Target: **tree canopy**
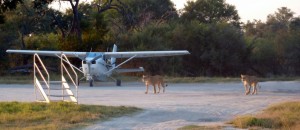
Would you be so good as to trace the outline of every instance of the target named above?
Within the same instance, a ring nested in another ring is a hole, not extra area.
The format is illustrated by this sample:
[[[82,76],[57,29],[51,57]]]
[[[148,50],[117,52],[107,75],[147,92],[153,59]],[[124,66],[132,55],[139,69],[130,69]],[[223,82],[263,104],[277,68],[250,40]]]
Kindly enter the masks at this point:
[[[185,6],[182,16],[183,19],[188,21],[193,20],[197,20],[202,23],[210,23],[227,22],[232,23],[237,26],[239,26],[239,22],[240,18],[236,9],[235,10],[235,6],[225,3],[225,0],[199,0],[195,1],[188,1],[186,5]]]

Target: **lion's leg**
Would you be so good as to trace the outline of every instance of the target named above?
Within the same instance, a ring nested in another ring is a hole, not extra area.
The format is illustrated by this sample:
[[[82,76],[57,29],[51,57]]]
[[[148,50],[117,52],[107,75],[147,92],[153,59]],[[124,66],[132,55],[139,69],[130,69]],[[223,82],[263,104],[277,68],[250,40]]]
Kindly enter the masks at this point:
[[[153,84],[154,92],[155,95],[156,93],[156,86],[157,85]]]
[[[257,84],[255,84],[255,87],[254,94],[257,94]]]
[[[250,93],[250,89],[251,88],[250,84],[248,89],[248,85],[246,81],[243,81],[244,86],[245,90],[245,95],[248,95]]]
[[[251,89],[251,85],[248,85],[249,87],[246,93],[246,95],[250,94]]]
[[[245,91],[245,95],[247,95],[247,89],[248,91],[247,85],[244,85]]]
[[[251,85],[246,84],[246,90],[247,88],[246,95],[248,95],[249,94],[251,89]]]
[[[157,93],[160,93],[160,84],[157,84],[157,90],[158,88]]]
[[[254,94],[256,90],[255,91],[256,87],[255,84],[252,84],[253,89],[251,94],[253,95]]]
[[[149,93],[148,92],[148,85],[146,85],[146,90],[145,94]]]

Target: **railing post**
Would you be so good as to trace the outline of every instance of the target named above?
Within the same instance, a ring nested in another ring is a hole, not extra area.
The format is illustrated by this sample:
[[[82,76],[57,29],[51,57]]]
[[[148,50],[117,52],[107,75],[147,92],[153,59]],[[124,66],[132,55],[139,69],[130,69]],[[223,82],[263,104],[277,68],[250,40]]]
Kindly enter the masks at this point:
[[[34,88],[36,100],[37,100],[36,86],[36,70],[35,66],[36,62],[36,57],[35,59],[36,52],[33,57],[34,61],[33,63],[34,73],[34,78],[33,76],[34,84]]]
[[[63,79],[62,77],[64,76],[63,65],[62,57],[61,59],[60,57],[61,67],[60,65],[61,69],[61,80],[62,84],[61,82],[62,93],[63,97],[62,95],[62,99],[64,102],[64,92]],[[61,53],[61,58],[63,54],[64,53]]]

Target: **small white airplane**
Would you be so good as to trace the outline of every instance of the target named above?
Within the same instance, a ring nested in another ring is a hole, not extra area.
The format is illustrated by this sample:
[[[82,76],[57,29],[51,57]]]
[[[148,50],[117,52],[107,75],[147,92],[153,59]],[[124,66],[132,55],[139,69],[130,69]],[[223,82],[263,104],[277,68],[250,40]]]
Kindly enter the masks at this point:
[[[120,69],[119,67],[134,58],[155,57],[168,56],[183,55],[190,54],[187,50],[169,51],[143,51],[121,52],[117,52],[117,46],[115,45],[114,44],[112,52],[82,52],[60,51],[50,51],[28,50],[8,50],[5,52],[9,53],[32,54],[36,54],[46,56],[56,56],[60,58],[60,56],[58,55],[64,54],[68,57],[76,57],[82,60],[82,67],[78,68],[73,65],[74,68],[83,73],[84,77],[90,84],[90,86],[93,86],[93,82],[94,80],[103,81],[107,80],[107,77],[111,77],[113,79],[111,75],[113,71],[121,73],[122,72],[139,72],[144,71],[143,67],[142,67],[135,69]],[[116,58],[128,58],[128,59],[121,63],[117,65],[116,64]],[[119,81],[117,80],[117,82],[121,82]]]

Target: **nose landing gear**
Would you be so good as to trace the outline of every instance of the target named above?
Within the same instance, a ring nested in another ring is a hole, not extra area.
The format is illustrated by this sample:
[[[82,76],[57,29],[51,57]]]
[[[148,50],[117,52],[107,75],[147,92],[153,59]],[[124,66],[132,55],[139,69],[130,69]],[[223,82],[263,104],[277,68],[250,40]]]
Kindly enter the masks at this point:
[[[121,86],[121,81],[122,80],[118,79],[116,81],[116,86]]]
[[[90,79],[89,82],[89,86],[92,87],[93,87],[93,79]]]

